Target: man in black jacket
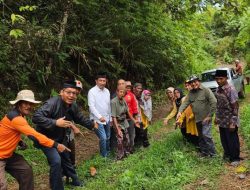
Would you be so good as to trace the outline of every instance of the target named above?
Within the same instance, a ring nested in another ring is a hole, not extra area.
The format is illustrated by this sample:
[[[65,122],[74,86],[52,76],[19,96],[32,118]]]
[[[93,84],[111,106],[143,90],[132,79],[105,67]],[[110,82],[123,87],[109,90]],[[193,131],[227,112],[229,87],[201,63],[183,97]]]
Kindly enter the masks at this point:
[[[35,125],[36,123],[36,130],[41,133],[54,140],[60,143],[67,145],[69,140],[66,135],[73,126],[73,122],[81,125],[91,130],[97,125],[94,122],[83,116],[83,115],[76,103],[76,99],[78,94],[77,88],[77,83],[74,81],[68,81],[63,84],[62,90],[60,92],[60,96],[53,97],[46,101],[35,113],[32,120]],[[70,156],[69,152],[59,153],[53,149],[47,148],[41,145],[38,145],[47,157],[48,162],[50,166],[50,185],[52,190],[63,190],[64,188],[62,178],[62,174],[72,178],[72,185],[77,186],[81,186],[83,185],[79,180],[77,176],[76,172],[70,160]]]

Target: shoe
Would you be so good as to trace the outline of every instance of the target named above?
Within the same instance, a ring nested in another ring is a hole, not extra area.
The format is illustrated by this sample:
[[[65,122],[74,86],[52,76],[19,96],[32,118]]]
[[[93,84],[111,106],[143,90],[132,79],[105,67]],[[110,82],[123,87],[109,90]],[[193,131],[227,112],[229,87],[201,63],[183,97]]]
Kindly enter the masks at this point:
[[[83,187],[84,186],[84,182],[82,182],[77,179],[78,180],[73,180],[70,184],[74,186]]]
[[[150,144],[149,142],[145,142],[144,144],[143,142],[143,147],[145,148],[151,145]]]
[[[70,180],[69,177],[66,176],[66,184],[70,184]]]
[[[210,154],[209,156],[212,158],[216,158],[217,156],[217,154]]]
[[[230,165],[235,167],[239,165],[240,163],[240,161],[235,160],[237,161],[232,161],[230,164]]]
[[[198,155],[199,157],[204,158],[209,157],[209,155],[205,153],[201,152],[199,152]]]

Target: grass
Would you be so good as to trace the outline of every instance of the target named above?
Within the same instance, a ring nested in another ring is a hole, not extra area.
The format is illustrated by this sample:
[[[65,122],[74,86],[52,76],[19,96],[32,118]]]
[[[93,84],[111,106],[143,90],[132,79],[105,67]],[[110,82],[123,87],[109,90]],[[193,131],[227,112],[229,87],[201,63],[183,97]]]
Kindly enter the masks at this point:
[[[77,170],[79,177],[84,180],[86,184],[85,187],[76,189],[94,190],[105,189],[116,190],[125,189],[132,190],[136,189],[155,190],[167,190],[190,189],[215,189],[218,187],[219,177],[224,171],[225,167],[221,157],[223,151],[221,146],[217,127],[213,127],[213,136],[218,154],[218,157],[214,158],[199,158],[195,149],[191,144],[185,144],[179,130],[175,130],[174,132],[162,134],[159,137],[155,135],[164,131],[163,129],[162,122],[159,121],[149,127],[149,131],[151,143],[150,147],[145,149],[143,148],[138,149],[135,154],[131,155],[122,161],[114,161],[114,155],[106,159],[103,158],[98,155],[94,156],[92,159],[79,163]],[[21,152],[33,167],[34,173],[35,176],[42,175],[48,175],[48,167],[46,159],[42,152],[36,149],[29,143],[30,149]],[[247,100],[243,100],[241,103],[241,125],[240,132],[244,137],[246,143],[249,149],[250,147],[250,126],[249,122],[250,114],[250,105],[244,104]],[[93,165],[97,170],[97,174],[95,177],[91,177],[89,169]],[[250,93],[250,88],[248,85],[245,90]],[[64,189],[72,189],[69,185]],[[206,183],[202,185],[201,181],[206,181]],[[172,126],[171,122],[169,126]]]
[[[209,182],[204,187],[205,188],[215,189],[217,182],[216,178],[223,170],[223,163],[220,157],[214,158],[199,158],[195,149],[192,145],[184,143],[179,130],[177,130],[169,134],[165,134],[165,136],[151,143],[151,147],[144,149],[145,148],[140,149],[134,154],[122,161],[117,162],[112,159],[104,159],[99,156],[96,156],[92,159],[80,164],[78,168],[78,173],[81,178],[85,179],[86,185],[84,188],[77,188],[80,189],[132,189],[146,189],[150,190],[157,189],[182,189],[187,185],[199,181],[199,182],[206,179]],[[158,131],[162,126],[159,122],[151,127],[150,131],[151,135]],[[89,173],[89,169],[92,165],[96,168],[98,173],[95,177],[91,177]],[[218,135],[215,129],[213,131],[216,135],[216,146],[219,148],[218,139]],[[198,185],[198,189],[203,189],[203,187]],[[221,151],[220,147],[219,152]]]
[[[249,121],[250,115],[250,106],[249,101],[250,103],[250,98],[247,97],[248,99],[245,104],[241,107],[240,114],[241,115],[240,120],[240,133],[244,138],[245,143],[246,143],[248,151],[250,148],[250,125]],[[245,88],[247,94],[250,93],[250,86],[248,85],[246,85]],[[247,160],[247,163],[249,169],[250,167],[250,160]]]

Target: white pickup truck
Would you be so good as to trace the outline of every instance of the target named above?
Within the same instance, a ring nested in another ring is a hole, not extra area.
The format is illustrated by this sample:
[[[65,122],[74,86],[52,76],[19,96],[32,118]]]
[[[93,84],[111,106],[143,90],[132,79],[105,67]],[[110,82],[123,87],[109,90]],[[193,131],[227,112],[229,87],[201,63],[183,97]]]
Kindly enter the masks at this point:
[[[229,68],[226,67],[222,68],[218,68],[220,69],[227,70],[228,82],[234,86],[238,93],[239,98],[244,98],[245,96],[245,92],[244,79],[243,75],[238,75],[233,68]],[[217,82],[215,80],[215,75],[216,69],[211,69],[213,70],[208,70],[203,72],[201,75],[201,79],[202,85],[209,88],[214,92],[216,91],[216,89],[218,86]]]

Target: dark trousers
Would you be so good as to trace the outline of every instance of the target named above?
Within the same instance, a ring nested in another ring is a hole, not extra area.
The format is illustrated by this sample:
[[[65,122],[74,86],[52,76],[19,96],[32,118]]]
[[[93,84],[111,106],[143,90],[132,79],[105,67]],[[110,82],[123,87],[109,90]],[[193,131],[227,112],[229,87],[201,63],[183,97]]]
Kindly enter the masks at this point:
[[[219,128],[220,134],[221,144],[222,144],[224,151],[224,157],[228,157],[230,160],[231,161],[239,161],[240,159],[240,146],[238,134],[238,128],[236,127],[235,131],[231,132],[230,132],[228,128],[221,128],[221,127]]]
[[[135,145],[137,146],[141,146],[142,144],[145,148],[146,147],[150,145],[149,143],[148,136],[148,132],[147,128],[145,129],[144,130],[143,125],[144,124],[140,123],[140,128],[136,127],[135,128]]]
[[[196,122],[197,130],[198,130],[199,146],[201,153],[205,155],[206,156],[214,156],[216,153],[214,143],[212,139],[211,133],[211,129],[212,125],[211,122],[207,124],[203,124],[202,122],[198,122],[197,124]]]
[[[183,128],[180,128],[182,135],[184,139],[185,140],[190,143],[191,143],[195,146],[199,146],[199,137],[197,136],[186,133],[186,127],[181,127]]]
[[[126,129],[122,129],[122,132],[123,136],[121,137],[117,135],[119,134],[116,134],[117,142],[117,159],[121,159],[126,156],[126,155],[130,153],[130,144],[128,130]]]
[[[68,177],[71,177],[73,181],[79,180],[78,179],[75,169],[71,162],[70,157],[70,153],[66,151],[62,153],[58,153],[58,151],[54,148],[41,147],[42,150],[46,156],[49,164],[50,166],[50,186],[52,190],[64,190],[63,182],[62,179],[62,175],[64,175]]]
[[[110,149],[113,150],[111,151],[116,150],[117,146],[117,142],[116,133],[114,127],[111,127],[111,131],[110,142]]]
[[[71,151],[70,154],[70,159],[73,166],[75,166],[76,162],[75,149],[75,140],[74,139],[68,142],[68,147]]]
[[[14,153],[9,159],[4,159],[5,163],[6,161],[5,170],[10,174],[18,181],[19,185],[19,190],[34,190],[34,183],[33,176],[33,172],[31,167],[27,162],[21,155]]]

